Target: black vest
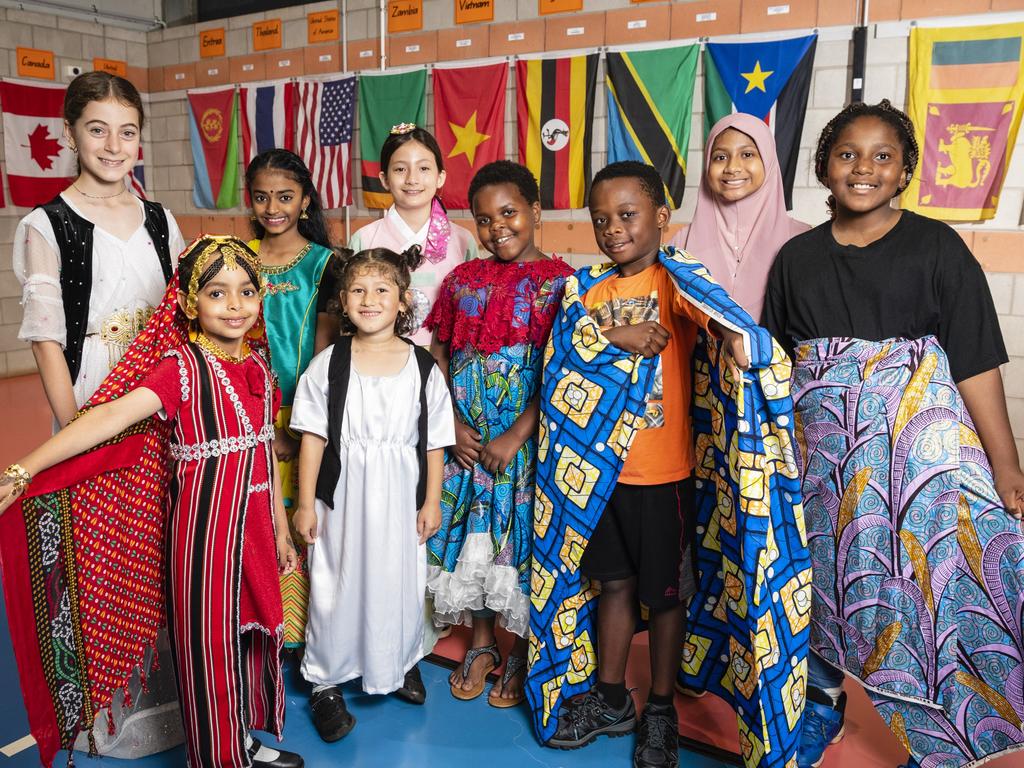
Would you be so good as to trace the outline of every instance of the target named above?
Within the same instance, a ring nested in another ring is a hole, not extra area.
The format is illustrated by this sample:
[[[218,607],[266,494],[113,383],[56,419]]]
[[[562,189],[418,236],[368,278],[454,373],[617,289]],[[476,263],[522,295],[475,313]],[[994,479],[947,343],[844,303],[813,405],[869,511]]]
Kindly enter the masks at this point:
[[[316,485],[316,498],[333,509],[334,495],[341,472],[340,455],[340,438],[351,366],[351,336],[343,336],[334,344],[328,370],[328,441],[323,454]],[[418,472],[416,499],[417,511],[423,506],[426,496],[427,471],[426,467],[427,449],[427,414],[426,387],[429,375],[437,363],[428,351],[412,344],[419,370],[420,378],[417,454]]]
[[[75,213],[59,194],[48,203],[39,206],[49,218],[60,253],[60,280],[66,325],[67,336],[64,354],[72,380],[76,381],[80,369],[82,349],[87,326],[91,293],[93,224]],[[144,200],[144,225],[154,244],[166,282],[170,281],[173,271],[169,249],[169,227],[163,207],[158,203]]]

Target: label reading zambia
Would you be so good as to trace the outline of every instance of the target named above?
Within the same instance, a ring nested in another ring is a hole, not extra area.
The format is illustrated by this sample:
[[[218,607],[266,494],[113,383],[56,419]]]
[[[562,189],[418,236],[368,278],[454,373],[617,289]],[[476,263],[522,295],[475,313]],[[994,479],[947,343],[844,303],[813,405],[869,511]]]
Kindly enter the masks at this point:
[[[199,46],[201,58],[205,58],[220,57],[225,55],[225,32],[224,27],[199,31]]]
[[[259,51],[275,49],[280,48],[282,44],[281,19],[274,19],[253,23],[253,44],[254,50]]]
[[[494,15],[494,0],[453,0],[455,5],[455,20],[456,24],[461,24],[488,21],[493,21]]]
[[[423,15],[422,0],[389,0],[387,8],[388,22],[387,28],[389,33],[413,31],[422,29],[423,21]]]
[[[18,65],[17,70],[18,76],[46,79],[55,79],[54,56],[52,51],[17,47],[16,52]]]
[[[308,29],[308,43],[314,43],[330,42],[339,40],[339,10],[334,10],[309,13],[307,17]]]

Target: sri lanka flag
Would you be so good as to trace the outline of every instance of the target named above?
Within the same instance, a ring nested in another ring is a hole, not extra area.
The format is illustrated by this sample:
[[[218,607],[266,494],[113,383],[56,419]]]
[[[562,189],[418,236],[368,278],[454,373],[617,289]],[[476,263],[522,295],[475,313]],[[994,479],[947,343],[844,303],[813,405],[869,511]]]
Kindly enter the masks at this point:
[[[539,182],[542,209],[582,208],[586,206],[591,177],[591,154],[597,74],[598,53],[564,58],[520,60],[516,63],[517,124],[519,162],[528,167]]]
[[[733,112],[744,112],[763,119],[772,128],[783,178],[787,208],[792,208],[792,191],[811,80],[817,35],[765,42],[739,43],[707,43],[704,56],[705,88],[705,136],[719,119]]]
[[[609,163],[626,160],[634,160],[650,164],[657,168],[664,182],[667,201],[672,208],[679,208],[685,188],[686,158],[690,138],[692,102],[699,48],[697,44],[657,50],[625,52],[608,52],[606,56],[606,83],[608,95],[607,145]]]
[[[240,204],[238,161],[238,101],[235,87],[211,91],[187,91],[190,135],[194,172],[193,202],[197,208],[220,209],[236,207]]]
[[[1022,51],[1024,24],[1005,24],[944,29],[912,28],[910,40],[908,112],[914,124],[920,150],[919,163],[901,201],[902,207],[936,218],[963,221],[990,219],[995,215],[1001,189],[1021,120],[1021,99],[1024,94],[1024,57]]]

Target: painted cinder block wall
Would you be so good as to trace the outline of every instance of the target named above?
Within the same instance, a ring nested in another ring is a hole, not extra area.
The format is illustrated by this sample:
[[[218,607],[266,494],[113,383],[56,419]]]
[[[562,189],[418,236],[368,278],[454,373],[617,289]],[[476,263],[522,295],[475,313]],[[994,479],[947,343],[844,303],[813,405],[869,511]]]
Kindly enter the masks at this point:
[[[97,56],[128,61],[130,77],[146,95],[148,110],[144,141],[149,196],[172,209],[187,237],[204,230],[248,234],[248,214],[243,208],[213,212],[194,208],[191,201],[192,173],[184,89],[189,88],[341,71],[343,57],[340,43],[307,45],[307,13],[342,7],[336,0],[145,33],[25,11],[0,9],[0,76],[14,76],[17,45],[54,50],[58,73],[68,64],[87,65]],[[819,28],[820,34],[794,192],[794,215],[814,225],[825,219],[825,194],[814,178],[810,160],[819,131],[846,100],[850,76],[850,43],[831,29],[855,23],[857,0],[789,0],[789,13],[779,14],[777,0],[710,0],[634,3],[624,0],[584,0],[584,12],[540,16],[537,0],[497,0],[493,22],[455,27],[453,0],[424,0],[423,31],[391,36],[385,41],[389,67],[615,45]],[[957,227],[986,270],[1011,358],[1003,372],[1010,415],[1019,448],[1024,456],[1024,228],[1021,223],[1024,200],[1024,137],[1022,133],[1005,182],[996,219],[982,224]],[[906,99],[907,39],[892,28],[892,22],[922,18],[1024,11],[1024,0],[872,0],[869,39],[865,99],[873,102],[885,97],[902,106]],[[11,270],[11,245],[18,219],[28,211],[10,206],[0,210],[0,377],[31,373],[35,368],[30,349],[16,338],[21,319],[21,290]],[[579,266],[594,260],[597,252],[586,211],[546,211],[539,235],[541,247]],[[348,69],[355,70],[379,67],[379,15],[375,0],[347,1]],[[687,194],[681,209],[673,213],[674,226],[690,220],[701,161],[702,83],[699,76],[695,92]],[[264,53],[253,51],[252,23],[267,19],[282,19],[282,49]],[[215,27],[225,27],[227,57],[199,59],[198,31]],[[592,163],[595,170],[606,162],[604,89],[599,87]],[[515,105],[510,72],[505,146],[509,157],[515,158]],[[380,214],[356,206],[349,212],[356,227]],[[331,212],[332,231],[339,240],[345,235],[341,211]],[[159,0],[141,0],[138,15],[159,14]],[[432,122],[433,103],[428,85],[427,120]],[[465,212],[451,212],[460,223],[469,225]]]

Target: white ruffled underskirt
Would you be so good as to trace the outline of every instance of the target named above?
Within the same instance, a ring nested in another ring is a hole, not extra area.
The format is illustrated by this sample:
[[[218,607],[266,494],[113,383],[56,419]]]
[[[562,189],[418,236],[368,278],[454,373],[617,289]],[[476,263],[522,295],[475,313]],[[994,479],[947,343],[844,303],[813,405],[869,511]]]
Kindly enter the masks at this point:
[[[467,536],[454,571],[446,571],[438,566],[428,565],[427,588],[434,601],[434,624],[462,624],[472,627],[473,619],[472,612],[487,609],[493,610],[498,616],[500,625],[520,637],[526,637],[529,626],[529,597],[519,588],[519,575],[517,569],[511,566],[495,565],[490,533],[475,533]]]

